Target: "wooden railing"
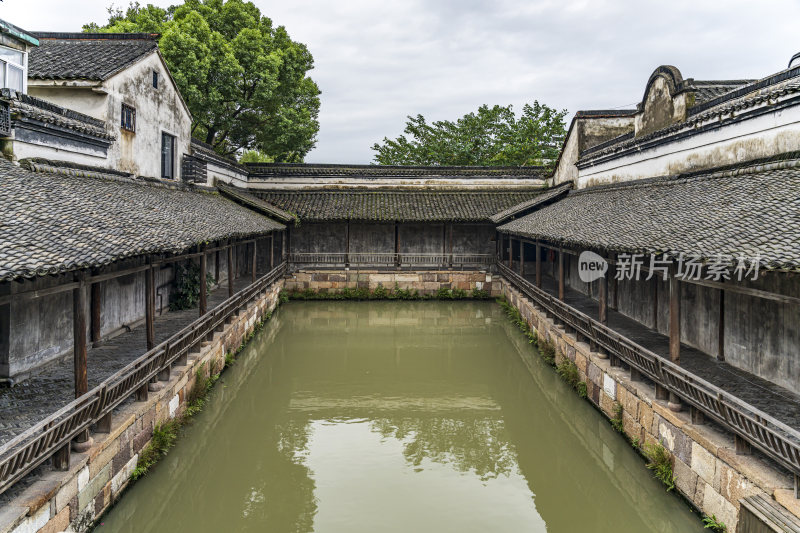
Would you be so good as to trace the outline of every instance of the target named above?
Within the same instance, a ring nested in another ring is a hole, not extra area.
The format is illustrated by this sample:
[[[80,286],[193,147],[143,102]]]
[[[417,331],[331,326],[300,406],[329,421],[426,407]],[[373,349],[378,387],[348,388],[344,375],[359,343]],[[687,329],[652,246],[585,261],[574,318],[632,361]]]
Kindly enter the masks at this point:
[[[148,383],[161,373],[168,372],[174,363],[185,364],[190,351],[199,351],[200,344],[216,330],[221,330],[225,322],[285,273],[287,263],[283,263],[175,334],[107,378],[99,385],[0,447],[0,494],[35,468],[59,451],[68,452],[71,441],[95,424],[109,429],[112,410],[135,393],[138,399],[145,399]]]
[[[295,264],[331,266],[374,266],[379,267],[398,266],[421,267],[488,267],[494,263],[494,254],[452,254],[418,253],[314,253],[294,252],[289,255],[289,262]]]
[[[544,309],[556,319],[608,352],[610,356],[618,358],[656,383],[677,395],[683,401],[694,407],[733,433],[751,444],[798,476],[800,472],[800,432],[749,404],[623,336],[600,322],[571,307],[528,281],[498,261],[499,272],[536,305]]]

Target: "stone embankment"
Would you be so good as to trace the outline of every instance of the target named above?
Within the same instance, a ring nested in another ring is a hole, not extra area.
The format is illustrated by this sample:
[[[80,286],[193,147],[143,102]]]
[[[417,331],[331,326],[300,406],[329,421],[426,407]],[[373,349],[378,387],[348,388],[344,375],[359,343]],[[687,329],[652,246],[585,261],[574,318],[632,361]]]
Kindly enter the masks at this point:
[[[338,271],[305,269],[293,273],[287,277],[285,287],[287,291],[301,291],[309,289],[315,292],[329,291],[334,292],[345,288],[374,290],[379,286],[389,290],[396,288],[403,290],[416,290],[421,294],[435,294],[440,288],[470,291],[477,289],[486,291],[492,296],[499,296],[501,289],[500,276],[484,271],[453,271],[449,270],[429,271],[398,271],[360,270]]]
[[[589,344],[577,341],[575,335],[568,333],[504,279],[500,278],[502,295],[521,315],[538,337],[554,345],[556,350],[556,365],[567,358],[577,366],[581,380],[587,384],[587,397],[609,420],[622,416],[622,427],[627,438],[640,446],[660,443],[672,454],[675,489],[705,515],[713,516],[726,525],[729,533],[737,531],[743,499],[757,497],[779,504],[794,517],[800,517],[800,500],[795,499],[790,475],[773,463],[756,455],[737,455],[733,435],[711,424],[693,424],[688,409],[678,412],[670,411],[666,401],[656,399],[655,387],[642,381],[632,381],[628,371],[614,365],[600,353],[591,351]]]
[[[111,432],[106,434],[93,433],[93,446],[85,453],[72,453],[69,470],[45,472],[0,510],[0,533],[47,533],[67,530],[79,532],[87,531],[123,492],[128,485],[140,453],[150,441],[155,427],[181,414],[184,410],[199,370],[216,372],[224,366],[226,353],[236,350],[278,304],[283,282],[282,278],[240,312],[221,332],[214,333],[213,338],[204,345],[199,353],[191,354],[186,365],[173,368],[169,379],[160,390],[150,392],[145,402],[126,402],[113,413]]]

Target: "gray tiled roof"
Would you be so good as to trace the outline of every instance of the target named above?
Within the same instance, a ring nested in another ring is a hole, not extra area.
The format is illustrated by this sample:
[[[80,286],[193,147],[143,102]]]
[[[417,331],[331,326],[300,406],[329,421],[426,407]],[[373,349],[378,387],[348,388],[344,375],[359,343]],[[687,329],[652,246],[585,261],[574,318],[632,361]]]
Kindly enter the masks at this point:
[[[498,224],[505,222],[535,208],[557,199],[566,194],[572,186],[571,182],[556,186],[529,200],[513,206],[493,215],[490,219],[493,223]]]
[[[248,192],[223,183],[217,183],[216,186],[223,195],[241,204],[261,212],[270,217],[285,223],[293,222],[298,218],[293,214],[285,211],[253,195]]]
[[[517,178],[529,177],[535,179],[544,179],[548,173],[544,167],[531,166],[411,166],[373,165],[319,164],[254,163],[253,163],[246,164],[253,178],[328,177],[398,178],[419,176],[430,177]]]
[[[282,225],[216,194],[193,191],[181,186],[170,187],[141,183],[129,179],[107,175],[107,179],[28,171],[0,158],[0,281],[69,271],[108,264],[124,258],[151,253],[178,253],[200,243],[216,240],[245,237],[281,229]]]
[[[156,35],[146,34],[121,34],[43,33],[36,33],[41,45],[32,49],[29,54],[29,79],[67,79],[104,80],[146,55],[157,49]]]
[[[492,215],[540,195],[545,189],[535,189],[523,191],[435,191],[361,190],[339,191],[253,191],[253,194],[282,209],[298,215],[301,221],[321,221],[348,220],[409,222],[416,221],[442,221],[489,222]]]
[[[763,268],[800,270],[800,161],[794,160],[726,171],[653,179],[572,191],[562,200],[499,227],[499,231],[580,248],[593,248],[619,252],[668,254],[672,256],[698,254],[711,261],[720,254],[733,257],[759,258]]]
[[[695,104],[703,103],[719,97],[752,83],[757,80],[692,80],[690,84],[693,88],[695,95]]]
[[[72,130],[88,135],[109,141],[115,139],[114,135],[106,130],[104,122],[94,118],[29,95],[9,92],[5,93],[3,99],[9,103],[12,118],[15,122],[23,118],[32,119],[42,123]]]

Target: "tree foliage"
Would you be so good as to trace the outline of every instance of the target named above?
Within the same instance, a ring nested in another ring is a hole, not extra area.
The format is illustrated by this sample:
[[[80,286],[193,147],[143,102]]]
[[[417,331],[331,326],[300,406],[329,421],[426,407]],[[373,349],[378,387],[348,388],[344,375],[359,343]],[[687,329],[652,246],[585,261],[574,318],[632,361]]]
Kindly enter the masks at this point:
[[[375,163],[392,165],[552,165],[555,161],[566,133],[564,119],[567,110],[558,111],[535,101],[532,105],[524,105],[520,117],[516,116],[511,105],[490,107],[483,105],[475,112],[465,115],[454,122],[447,120],[428,123],[424,116],[409,117],[403,134],[395,139],[384,138],[382,144],[375,143],[372,148],[376,152]]]
[[[90,32],[144,32],[161,34],[158,46],[193,116],[192,134],[214,147],[222,155],[231,155],[246,150],[254,150],[275,161],[298,162],[314,147],[318,130],[319,88],[306,74],[313,68],[313,58],[305,45],[292,40],[283,26],[276,27],[253,3],[240,0],[186,0],[181,4],[164,9],[151,5],[144,6],[133,2],[125,11],[109,8],[109,22],[102,26],[90,22],[83,29]]]

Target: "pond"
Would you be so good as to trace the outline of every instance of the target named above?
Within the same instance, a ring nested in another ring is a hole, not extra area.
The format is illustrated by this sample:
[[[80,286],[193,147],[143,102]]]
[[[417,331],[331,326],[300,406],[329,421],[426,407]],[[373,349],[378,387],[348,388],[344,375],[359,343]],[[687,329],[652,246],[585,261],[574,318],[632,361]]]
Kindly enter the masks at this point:
[[[596,531],[622,533],[703,531],[697,515],[653,478],[641,459],[600,413],[566,386],[493,302],[314,302],[286,303],[243,350],[234,366],[223,374],[206,407],[185,429],[177,445],[147,476],[132,486],[103,520],[97,531],[132,532],[182,531],[191,532],[249,531],[268,532],[565,532]]]

